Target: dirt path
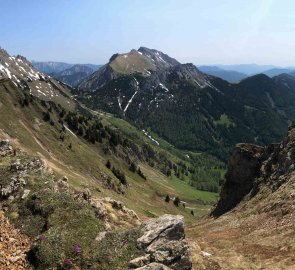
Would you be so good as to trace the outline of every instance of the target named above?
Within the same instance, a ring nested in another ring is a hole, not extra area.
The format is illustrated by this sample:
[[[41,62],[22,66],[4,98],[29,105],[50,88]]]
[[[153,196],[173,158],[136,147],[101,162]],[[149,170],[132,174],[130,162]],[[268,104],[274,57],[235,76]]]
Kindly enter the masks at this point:
[[[26,254],[30,247],[30,243],[28,238],[20,233],[20,231],[16,229],[10,224],[9,220],[5,216],[0,204],[0,270],[24,270],[33,269],[29,265],[26,259]]]

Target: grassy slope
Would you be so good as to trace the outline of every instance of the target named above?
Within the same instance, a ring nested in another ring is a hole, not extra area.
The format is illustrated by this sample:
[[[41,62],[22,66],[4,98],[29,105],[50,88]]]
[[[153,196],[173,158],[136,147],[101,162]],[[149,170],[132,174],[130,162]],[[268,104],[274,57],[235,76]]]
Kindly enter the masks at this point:
[[[216,200],[216,194],[207,192],[202,192],[192,188],[184,181],[174,178],[170,179],[158,171],[145,164],[140,164],[141,168],[148,179],[146,182],[134,174],[129,171],[125,163],[121,160],[113,156],[104,155],[98,144],[92,145],[79,138],[67,131],[66,143],[62,143],[59,139],[59,132],[55,126],[52,126],[42,120],[42,107],[31,105],[23,108],[19,105],[18,98],[19,92],[8,83],[5,83],[8,93],[2,86],[0,93],[0,113],[1,117],[0,126],[2,137],[8,137],[13,140],[15,144],[25,148],[30,153],[37,154],[45,160],[48,166],[52,169],[59,175],[67,175],[72,185],[77,188],[89,187],[93,194],[101,197],[110,196],[122,201],[130,208],[135,210],[142,218],[148,217],[153,215],[157,216],[166,213],[183,214],[188,223],[196,219],[190,215],[190,209],[181,207],[176,208],[171,201],[169,204],[165,203],[163,197],[167,194],[174,195],[178,195],[182,200],[190,202],[188,206],[195,209],[196,216],[201,216],[207,212],[209,206],[198,205],[193,200],[200,199],[209,202]],[[105,167],[106,159],[111,159],[113,163],[124,171],[130,184],[125,195],[121,195],[109,189],[106,189],[102,184],[102,178],[106,175],[114,179],[113,174]],[[125,127],[124,131],[128,130],[138,134],[140,138],[151,144],[151,142],[133,127],[129,126],[126,122],[113,118],[110,121],[107,117],[103,120],[112,124],[120,122],[120,128]],[[68,147],[70,143],[73,145],[72,150]],[[173,153],[174,159],[180,158]]]

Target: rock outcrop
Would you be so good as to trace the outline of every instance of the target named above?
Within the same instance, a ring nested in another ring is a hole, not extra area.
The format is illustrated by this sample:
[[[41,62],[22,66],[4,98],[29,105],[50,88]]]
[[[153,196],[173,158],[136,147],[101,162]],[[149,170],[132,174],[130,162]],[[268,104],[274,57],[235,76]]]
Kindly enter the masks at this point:
[[[247,201],[254,197],[259,193],[261,189],[266,188],[272,192],[276,192],[282,185],[293,179],[292,176],[295,170],[295,124],[293,123],[289,126],[288,135],[278,144],[272,144],[266,147],[262,147],[249,144],[238,144],[235,149],[229,161],[228,170],[226,176],[226,180],[220,195],[220,199],[216,207],[211,214],[214,216],[219,216],[232,209],[242,201]]]
[[[108,197],[103,198],[98,198],[100,199],[93,198],[89,200],[90,205],[94,208],[97,215],[104,222],[104,226],[106,231],[110,231],[114,229],[119,229],[117,228],[126,229],[131,228],[140,224],[140,220],[136,213],[132,210],[124,206],[122,202],[113,199]]]
[[[11,177],[7,179],[0,184],[0,199],[7,198],[12,195],[18,190],[23,188],[27,183],[26,179],[28,171],[41,169],[45,166],[39,158],[35,157],[28,160],[21,161],[20,159],[13,160],[10,166]],[[9,140],[0,140],[0,156],[4,157],[12,154],[16,155],[16,150],[11,147]],[[30,190],[26,190],[23,195],[24,199],[28,194]]]
[[[220,199],[215,209],[212,214],[215,216],[218,216],[230,210],[238,204],[243,198],[247,194],[252,190],[255,184],[255,179],[259,176],[261,164],[263,160],[264,152],[264,148],[258,146],[247,144],[238,144],[235,148],[232,155],[229,160],[227,173],[225,177],[226,181],[224,185],[220,195]]]
[[[4,156],[9,155],[13,153],[13,149],[11,145],[10,144],[9,140],[0,140],[0,156]]]
[[[141,235],[137,240],[137,244],[138,248],[144,251],[146,255],[132,260],[129,265],[131,268],[156,270],[161,269],[165,270],[169,269],[180,270],[190,270],[192,266],[189,247],[185,238],[183,218],[182,216],[165,215],[159,218],[148,220],[141,225],[140,230]]]

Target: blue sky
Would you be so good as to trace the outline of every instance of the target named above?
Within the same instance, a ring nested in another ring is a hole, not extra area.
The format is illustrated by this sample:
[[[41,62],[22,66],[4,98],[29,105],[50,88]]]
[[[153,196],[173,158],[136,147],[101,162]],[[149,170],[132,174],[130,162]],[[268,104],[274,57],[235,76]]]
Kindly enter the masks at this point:
[[[272,64],[284,66],[295,65],[295,0],[138,0],[0,0],[1,11],[0,46],[12,54],[22,54],[29,59],[40,60],[64,61],[74,63],[106,63],[113,53],[124,52],[143,46],[159,49],[182,62],[192,62],[196,64],[230,64],[247,63]]]

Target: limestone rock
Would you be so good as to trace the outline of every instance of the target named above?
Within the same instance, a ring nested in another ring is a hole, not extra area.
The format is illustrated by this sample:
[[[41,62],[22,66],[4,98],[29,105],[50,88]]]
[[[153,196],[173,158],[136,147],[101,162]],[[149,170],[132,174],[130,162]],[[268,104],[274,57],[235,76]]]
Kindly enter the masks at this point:
[[[132,268],[137,268],[147,265],[149,262],[150,264],[150,254],[147,254],[145,255],[134,259],[129,262],[129,267]]]
[[[165,215],[156,219],[151,219],[143,223],[140,228],[141,236],[137,240],[137,244],[138,248],[143,250],[146,254],[150,255],[150,261],[157,264],[150,264],[145,266],[146,268],[139,268],[142,269],[163,269],[184,270],[188,270],[192,269],[191,256],[188,243],[185,239],[183,217],[181,216]],[[157,268],[148,268],[149,267],[159,267]]]
[[[26,185],[26,180],[18,176],[16,176],[11,178],[11,182],[7,185],[3,187],[1,187],[0,192],[0,197],[7,198],[14,192],[18,190],[20,188]]]
[[[97,216],[104,221],[105,230],[110,231],[110,230],[119,228],[126,229],[131,228],[140,224],[140,220],[137,215],[133,210],[127,208],[120,202],[108,197],[99,199],[92,198],[87,202],[93,207],[95,211]]]
[[[64,177],[58,181],[56,186],[55,189],[58,192],[69,192],[69,188],[68,179],[66,176],[62,176]]]
[[[171,240],[179,240],[184,238],[184,230],[183,217],[181,216],[165,215],[159,218],[149,220],[143,223],[141,227],[142,235],[137,241],[138,247],[143,249],[149,246],[154,240],[160,236],[163,238],[167,238]]]
[[[170,270],[172,269],[162,264],[156,263],[152,263],[147,265],[146,265],[142,267],[135,269],[138,270]]]
[[[24,199],[29,195],[30,191],[29,189],[25,189],[23,194],[21,198]]]
[[[11,145],[10,146],[10,141],[8,140],[0,140],[0,156],[4,156],[9,155],[13,153],[13,149]]]

